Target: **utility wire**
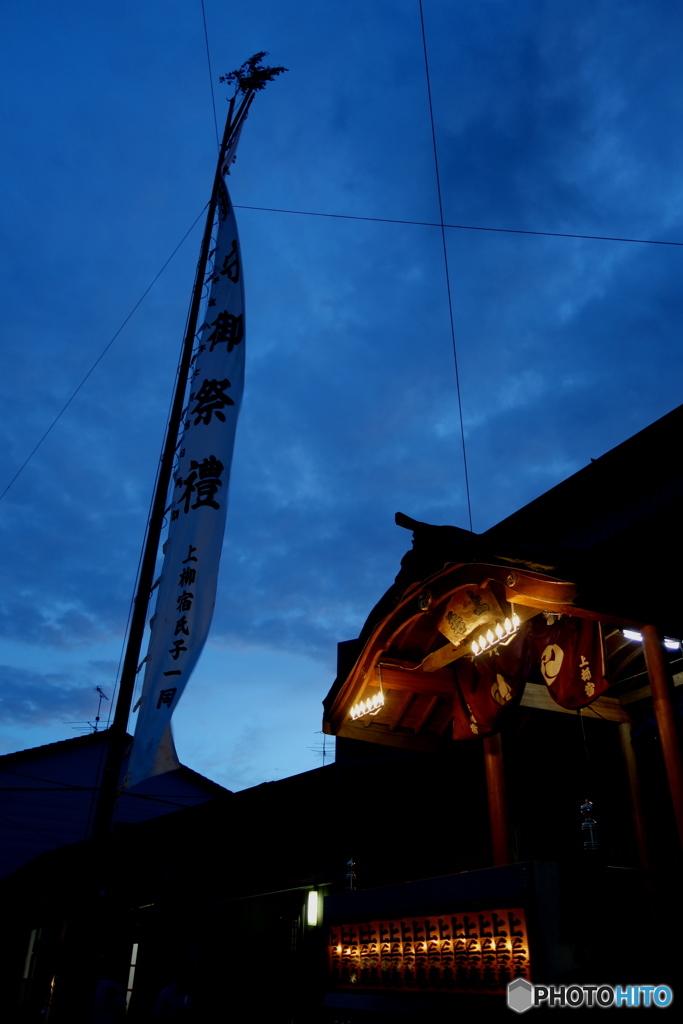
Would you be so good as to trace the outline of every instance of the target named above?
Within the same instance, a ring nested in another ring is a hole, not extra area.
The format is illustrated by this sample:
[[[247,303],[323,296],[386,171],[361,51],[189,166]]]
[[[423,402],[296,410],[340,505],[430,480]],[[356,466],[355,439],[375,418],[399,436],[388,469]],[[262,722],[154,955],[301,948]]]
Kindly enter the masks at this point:
[[[92,787],[86,787],[75,784],[66,783],[61,780],[49,779],[16,771],[11,769],[0,766],[0,773],[5,773],[32,780],[44,782],[59,786],[63,788],[67,788],[75,790],[89,789]],[[34,787],[26,787],[27,791],[32,791]]]
[[[137,592],[139,578],[145,547],[145,542],[151,516],[161,465],[161,460],[159,457],[145,522],[145,530],[137,564],[133,587],[131,593],[127,616],[113,690],[112,698],[109,704],[106,724],[106,728],[109,728],[116,704],[117,694],[121,676],[121,671],[127,644],[130,625],[135,603],[135,596]],[[164,429],[164,438],[167,433],[173,399],[173,395],[171,393]],[[104,747],[103,749],[98,767],[99,772],[104,754]],[[184,337],[186,329],[182,332]]]
[[[199,799],[207,801],[212,798],[205,793],[189,794],[167,794],[164,798],[148,794],[134,793],[126,790],[125,796],[135,798],[167,803],[171,801],[190,799]],[[0,787],[0,792],[17,792],[25,795],[29,794],[47,792],[74,792],[73,787],[69,786],[65,787],[56,786],[46,787],[27,787]],[[81,791],[99,791],[99,787],[77,787]],[[182,807],[191,806],[174,802],[174,806]]]
[[[121,650],[112,699],[109,705],[107,720],[107,728],[109,727],[115,704],[121,673],[121,668],[125,652],[137,587],[145,546],[143,541],[136,572],[135,583],[129,606],[125,631]],[[210,88],[215,135],[218,149],[220,152],[220,141],[217,117],[209,41],[204,0],[201,0],[202,18]],[[149,524],[161,463],[159,462],[150,501],[150,505],[146,522]],[[165,432],[167,430],[173,398],[171,397],[166,422]]]
[[[145,540],[151,516],[161,465],[161,457],[158,461],[147,514],[145,522],[146,526],[135,575],[134,585],[131,594],[127,617],[113,691],[112,699],[109,704],[106,727],[109,728],[114,711],[121,674],[121,670],[125,654],[132,615],[135,604],[135,594],[137,593],[139,577],[145,548]],[[173,403],[173,396],[171,392],[164,429],[164,438],[167,432]],[[182,338],[186,335],[190,312],[191,302],[188,307]],[[178,360],[176,374],[178,373],[182,356],[182,342]],[[102,753],[100,759],[100,767],[102,759]]]
[[[340,219],[430,227],[443,227],[449,229],[517,234],[538,236],[621,242],[683,247],[683,242],[679,241],[660,240],[612,236],[602,236],[564,232],[556,232],[458,224],[420,221],[407,219],[385,218],[313,211],[307,211],[246,205],[234,204],[234,208],[258,211]]]
[[[109,349],[153,287],[163,272],[177,253],[202,216],[206,208],[206,204],[192,224],[133,307],[64,405],[7,485],[0,495],[0,502],[15,482],[33,456],[40,447],[88,379]]]
[[[217,145],[220,150],[220,143],[213,82],[213,76],[211,62],[204,0],[201,0],[202,15],[208,68],[212,102],[214,124]]]
[[[0,768],[2,772],[31,780],[50,783],[50,785],[42,787],[27,786],[17,787],[0,787],[0,792],[20,792],[27,794],[38,792],[49,792],[58,791],[63,792],[86,791],[99,790],[99,786],[87,786],[68,783],[58,780],[52,780],[11,770],[6,768]],[[126,791],[126,796],[163,802],[171,800],[198,799],[210,799],[207,793],[189,794],[166,794],[162,796]]]
[[[21,822],[11,818],[1,815],[0,817],[4,821],[10,822],[12,824],[36,834],[49,841],[59,843],[63,841],[54,836],[51,836],[37,830]]]
[[[520,234],[524,235],[606,241],[683,247],[682,241],[634,238],[617,236],[603,236],[563,232],[555,232],[535,230],[421,221],[408,219],[385,218],[325,212],[266,207],[232,203],[234,208],[264,212],[348,220],[444,228],[458,230]],[[206,207],[204,208],[129,313],[100,355],[53,421],[14,475],[0,495],[0,501],[2,500],[73,400],[173,258],[201,217]]]
[[[470,490],[460,384],[456,341],[454,325],[452,297],[442,199],[437,146],[434,119],[427,48],[423,12],[422,0],[419,0],[419,6],[426,81],[433,149],[441,233],[450,327],[453,354],[463,461],[467,505],[470,531],[473,529]]]

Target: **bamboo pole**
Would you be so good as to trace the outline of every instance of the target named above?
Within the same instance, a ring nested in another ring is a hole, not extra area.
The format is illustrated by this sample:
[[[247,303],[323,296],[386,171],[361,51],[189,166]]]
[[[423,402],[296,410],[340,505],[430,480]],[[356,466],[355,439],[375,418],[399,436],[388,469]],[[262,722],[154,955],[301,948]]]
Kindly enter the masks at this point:
[[[673,688],[668,665],[664,657],[662,640],[656,625],[644,625],[642,629],[643,649],[653,700],[660,741],[680,843],[683,848],[683,766],[672,700]]]
[[[234,119],[234,100],[230,105],[219,153],[194,282],[174,394],[148,525],[119,687],[119,692],[112,726],[107,732],[109,741],[107,756],[93,828],[93,837],[104,838],[111,828],[119,781],[120,769],[125,750],[126,733],[140,656],[169,489],[182,420],[189,374],[204,286],[225,156],[245,117],[254,95],[252,90],[244,95]]]
[[[505,791],[504,768],[501,735],[498,733],[483,740],[488,796],[489,816],[493,865],[500,866],[510,863],[511,857],[510,851],[509,828]]]

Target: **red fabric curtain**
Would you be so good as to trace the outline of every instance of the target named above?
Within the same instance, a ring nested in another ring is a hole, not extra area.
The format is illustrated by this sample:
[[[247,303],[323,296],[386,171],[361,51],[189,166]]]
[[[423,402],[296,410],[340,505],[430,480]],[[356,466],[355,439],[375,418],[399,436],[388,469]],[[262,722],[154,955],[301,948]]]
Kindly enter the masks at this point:
[[[475,658],[462,658],[456,664],[456,681],[454,703],[454,740],[484,738],[500,730],[509,708],[518,705],[532,668],[532,661],[527,624],[523,625],[507,646],[501,645],[490,653],[485,653]]]
[[[483,738],[500,731],[509,709],[519,704],[527,681],[544,683],[552,697],[560,706],[572,710],[587,706],[608,689],[609,684],[605,676],[605,663],[601,624],[590,620],[565,616],[549,625],[543,615],[538,615],[522,626],[509,645],[499,647],[476,658],[462,658],[456,663],[453,738],[457,740]]]
[[[553,699],[561,706],[568,709],[578,709],[588,705],[607,690],[609,684],[605,676],[605,663],[601,624],[590,620],[565,615],[549,626],[543,615],[538,615],[530,623],[529,638],[539,677],[536,681],[545,683]]]

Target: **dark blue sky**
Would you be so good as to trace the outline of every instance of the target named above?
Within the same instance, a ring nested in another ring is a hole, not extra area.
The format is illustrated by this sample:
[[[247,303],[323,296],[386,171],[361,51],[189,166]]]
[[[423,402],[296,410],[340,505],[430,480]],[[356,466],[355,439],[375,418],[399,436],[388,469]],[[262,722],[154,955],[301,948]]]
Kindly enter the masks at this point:
[[[211,642],[173,720],[180,754],[188,764],[234,789],[315,766],[321,701],[333,677],[337,640],[355,637],[370,607],[392,581],[411,536],[392,523],[397,509],[430,522],[468,526],[440,230],[436,228],[240,210],[248,308],[247,388],[235,453],[228,524]],[[200,0],[116,0],[106,3],[5,5],[2,35],[3,178],[2,235],[2,490],[202,209],[211,182],[216,149]],[[514,2],[423,0],[445,216],[450,224],[683,241],[681,8],[662,0]],[[680,403],[683,248],[449,229],[447,235],[475,531],[481,531]],[[94,685],[112,692],[198,247],[196,228],[0,505],[3,553],[0,752],[73,735],[69,722],[95,715]],[[217,77],[262,48],[291,70],[256,99],[230,180],[235,204],[436,222],[438,207],[417,0],[227,3],[205,0],[220,122],[226,95]]]

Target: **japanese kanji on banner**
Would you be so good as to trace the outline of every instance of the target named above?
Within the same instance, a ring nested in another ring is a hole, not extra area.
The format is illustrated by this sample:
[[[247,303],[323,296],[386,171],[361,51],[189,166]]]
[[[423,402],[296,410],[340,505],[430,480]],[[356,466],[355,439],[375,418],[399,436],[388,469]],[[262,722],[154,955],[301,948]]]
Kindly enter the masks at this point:
[[[540,674],[554,700],[563,707],[569,709],[578,709],[588,705],[608,689],[609,684],[605,676],[605,661],[601,627],[600,623],[578,617],[562,616],[559,620],[549,625],[541,614],[532,620],[529,634]]]
[[[184,430],[179,446],[169,510],[170,523],[145,669],[145,676],[126,785],[131,786],[168,768],[168,760],[158,756],[160,742],[206,641],[214,609],[218,570],[225,527],[231,462],[244,381],[244,294],[237,226],[226,187],[221,185],[216,249],[208,279],[209,291],[204,324],[198,329],[198,340],[193,357],[189,399],[184,415]]]
[[[498,732],[504,722],[508,709],[519,704],[532,668],[530,648],[527,635],[528,625],[524,623],[518,632],[507,645],[502,644],[494,650],[472,659],[463,658],[456,663],[453,726],[453,736],[454,740],[482,738]]]

